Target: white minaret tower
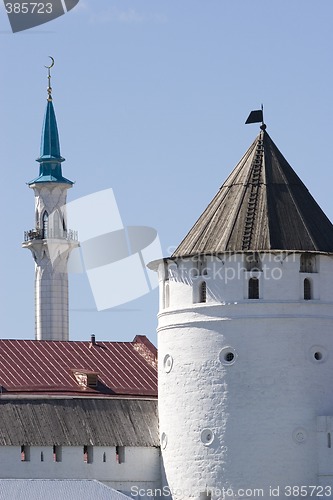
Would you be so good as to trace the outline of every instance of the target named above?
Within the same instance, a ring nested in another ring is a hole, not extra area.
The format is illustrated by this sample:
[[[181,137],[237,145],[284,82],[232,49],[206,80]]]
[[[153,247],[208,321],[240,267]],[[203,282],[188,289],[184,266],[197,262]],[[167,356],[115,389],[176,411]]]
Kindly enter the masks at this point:
[[[72,187],[73,182],[63,177],[61,164],[64,160],[61,155],[57,125],[52,99],[52,94],[50,70],[54,63],[53,57],[52,63],[48,70],[48,96],[41,141],[41,153],[38,159],[40,166],[39,176],[27,184],[34,190],[35,198],[35,229],[25,232],[25,240],[22,246],[31,250],[35,263],[35,332],[36,340],[69,340],[68,295],[68,282],[67,263],[71,250],[77,246],[77,235],[67,228],[66,207],[67,190]]]
[[[263,123],[260,133],[204,212],[171,257],[149,265],[160,273],[160,308],[158,317],[159,405],[161,445],[166,487],[171,490],[173,500],[206,499],[300,498],[333,497],[333,226],[271,139]]]

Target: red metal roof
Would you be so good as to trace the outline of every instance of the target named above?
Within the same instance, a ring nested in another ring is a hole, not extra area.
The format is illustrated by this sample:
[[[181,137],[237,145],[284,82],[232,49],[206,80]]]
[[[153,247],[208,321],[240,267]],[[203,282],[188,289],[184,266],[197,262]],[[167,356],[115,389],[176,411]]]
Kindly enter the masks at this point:
[[[145,336],[136,336],[132,342],[105,342],[65,341],[2,340],[0,340],[0,383],[2,395],[23,394],[41,394],[78,396],[130,396],[157,397],[157,350]],[[98,382],[96,387],[85,387],[79,384],[75,376],[75,372],[85,373],[89,374],[94,373],[98,374]]]

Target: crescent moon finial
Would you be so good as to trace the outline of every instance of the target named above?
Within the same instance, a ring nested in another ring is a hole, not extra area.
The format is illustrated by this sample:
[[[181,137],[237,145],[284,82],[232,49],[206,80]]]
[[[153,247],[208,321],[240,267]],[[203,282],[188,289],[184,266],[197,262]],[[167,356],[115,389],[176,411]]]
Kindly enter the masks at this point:
[[[51,64],[48,66],[46,66],[44,67],[48,69],[48,86],[47,90],[48,94],[48,101],[52,101],[52,95],[51,78],[51,69],[54,65],[55,61],[53,57],[51,56],[48,57],[51,59]]]
[[[45,68],[50,69],[54,66],[55,62],[54,58],[51,56],[48,57],[51,59],[51,64],[49,66],[45,66]]]

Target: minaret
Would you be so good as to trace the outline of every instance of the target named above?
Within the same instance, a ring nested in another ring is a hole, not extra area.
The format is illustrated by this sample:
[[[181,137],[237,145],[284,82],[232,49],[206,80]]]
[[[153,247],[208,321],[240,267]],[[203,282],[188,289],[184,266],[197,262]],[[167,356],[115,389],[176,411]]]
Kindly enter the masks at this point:
[[[160,284],[160,305],[158,318],[159,416],[162,455],[166,485],[171,490],[173,500],[310,497],[323,495],[333,499],[333,226],[272,140],[263,125],[258,136],[171,257],[149,264],[150,268],[158,271]]]
[[[63,177],[61,164],[64,160],[60,153],[60,146],[56,119],[52,99],[51,77],[50,70],[54,64],[52,57],[52,64],[48,67],[48,93],[47,104],[42,132],[40,157],[36,160],[40,163],[39,176],[27,184],[34,190],[35,198],[35,228],[25,232],[23,247],[31,250],[35,263],[35,334],[36,340],[69,340],[68,295],[68,282],[67,263],[71,250],[78,246],[76,233],[67,228],[66,207],[67,190],[72,187],[73,182]]]

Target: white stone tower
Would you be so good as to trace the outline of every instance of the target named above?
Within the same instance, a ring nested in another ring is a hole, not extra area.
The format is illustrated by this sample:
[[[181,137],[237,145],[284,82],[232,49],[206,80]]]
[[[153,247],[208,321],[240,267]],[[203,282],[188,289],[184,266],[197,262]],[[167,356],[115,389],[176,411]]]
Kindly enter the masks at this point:
[[[35,336],[37,340],[69,340],[68,295],[68,282],[67,263],[71,250],[77,246],[77,236],[75,232],[67,228],[66,205],[67,190],[72,187],[73,182],[63,177],[61,164],[64,160],[60,153],[60,146],[56,119],[52,99],[52,89],[50,83],[50,67],[47,105],[42,132],[40,157],[36,160],[40,163],[39,176],[27,184],[34,190],[35,198],[35,228],[25,232],[23,247],[31,250],[35,263]]]
[[[149,265],[158,270],[160,282],[160,308],[158,318],[159,389],[159,411],[162,455],[165,474],[165,486],[171,490],[173,500],[261,498],[312,498],[317,495],[333,499],[333,369],[333,226],[266,132],[266,126],[262,125],[260,133],[204,212],[170,258]]]

